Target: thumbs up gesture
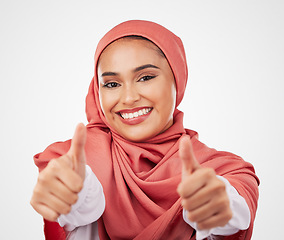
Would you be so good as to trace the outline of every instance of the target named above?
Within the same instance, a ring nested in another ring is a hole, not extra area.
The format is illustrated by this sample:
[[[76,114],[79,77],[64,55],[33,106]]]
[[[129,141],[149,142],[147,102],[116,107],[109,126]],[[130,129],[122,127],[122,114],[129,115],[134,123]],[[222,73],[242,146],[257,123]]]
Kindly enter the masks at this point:
[[[199,230],[203,230],[218,227],[225,226],[232,217],[232,213],[228,196],[226,192],[225,184],[219,179],[218,179],[214,170],[210,168],[202,168],[199,164],[195,157],[189,136],[183,136],[180,141],[179,150],[179,155],[183,165],[182,174],[182,180],[178,187],[177,191],[182,199],[181,203],[183,207],[188,213],[187,217],[191,222],[195,222]]]
[[[36,185],[34,188],[33,194],[30,202],[33,208],[46,219],[50,221],[55,221],[60,215],[69,213],[72,205],[78,200],[78,194],[82,188],[85,176],[85,164],[86,164],[84,147],[86,140],[86,127],[82,124],[78,124],[73,137],[69,151],[64,155],[56,159],[52,159],[48,164],[45,169],[40,172],[38,178]]]

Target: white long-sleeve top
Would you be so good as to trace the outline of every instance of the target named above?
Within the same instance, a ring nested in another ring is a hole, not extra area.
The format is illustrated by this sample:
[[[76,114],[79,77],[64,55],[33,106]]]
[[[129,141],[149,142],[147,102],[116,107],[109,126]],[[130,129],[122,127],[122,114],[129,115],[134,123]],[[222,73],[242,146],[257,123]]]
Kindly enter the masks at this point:
[[[105,208],[105,199],[102,186],[97,178],[88,165],[86,165],[86,171],[83,189],[81,191],[77,202],[72,207],[70,212],[66,215],[60,215],[57,222],[69,232],[67,239],[72,240],[99,240],[97,221],[103,213]],[[250,212],[247,204],[244,198],[238,194],[236,190],[224,177],[218,176],[226,185],[226,189],[230,202],[230,206],[233,213],[233,216],[227,224],[223,227],[218,227],[207,230],[198,230],[196,222],[191,222],[187,217],[187,211],[183,209],[183,220],[196,230],[196,239],[199,240],[207,238],[210,239],[212,235],[232,235],[240,230],[244,230],[248,228],[250,223]]]

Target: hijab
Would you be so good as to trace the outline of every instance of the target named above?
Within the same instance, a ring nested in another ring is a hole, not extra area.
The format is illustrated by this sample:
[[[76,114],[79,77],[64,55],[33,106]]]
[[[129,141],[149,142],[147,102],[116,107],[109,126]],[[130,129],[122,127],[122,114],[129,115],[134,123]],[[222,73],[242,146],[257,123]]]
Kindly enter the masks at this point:
[[[218,175],[225,176],[246,200],[251,210],[252,219],[254,219],[258,195],[257,188],[258,181],[254,173],[253,167],[239,157],[229,153],[216,151],[199,142],[197,132],[183,128],[183,113],[177,109],[183,97],[187,81],[187,68],[185,52],[180,38],[167,29],[160,25],[149,21],[133,20],[119,24],[108,32],[99,42],[95,54],[95,70],[86,99],[86,113],[88,121],[87,130],[87,141],[85,147],[87,163],[96,175],[103,186],[106,202],[106,208],[98,223],[100,239],[195,239],[195,231],[183,221],[180,199],[176,189],[181,180],[181,162],[178,155],[179,140],[184,133],[191,137],[194,151],[197,159],[202,166],[214,168]],[[159,47],[164,54],[174,74],[176,85],[176,108],[174,114],[174,124],[164,132],[144,142],[131,142],[118,135],[106,121],[100,105],[98,90],[97,66],[100,55],[109,44],[125,36],[140,36],[149,40]],[[70,146],[70,140],[63,142],[58,142],[51,145],[43,152],[34,156],[36,165],[42,170],[47,164],[50,159],[58,157],[66,153]],[[64,239],[64,233],[57,223],[52,223],[45,220],[45,234],[47,239]],[[249,239],[252,229],[252,224],[248,231],[240,231],[237,239]]]

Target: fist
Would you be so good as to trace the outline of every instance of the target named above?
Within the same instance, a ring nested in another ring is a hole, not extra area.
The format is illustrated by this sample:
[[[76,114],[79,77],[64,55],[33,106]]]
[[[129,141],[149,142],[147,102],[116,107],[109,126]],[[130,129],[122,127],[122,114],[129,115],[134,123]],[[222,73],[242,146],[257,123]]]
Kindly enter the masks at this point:
[[[232,217],[232,213],[229,200],[224,183],[219,179],[218,179],[214,170],[210,168],[202,168],[199,164],[194,155],[194,154],[189,136],[183,136],[180,141],[179,150],[179,155],[183,164],[182,175],[182,180],[178,187],[178,193],[182,199],[181,203],[184,209],[188,211],[188,219],[192,222],[196,222],[199,230],[203,230],[218,227],[225,226]]]
[[[52,159],[48,164],[45,169],[40,172],[33,193],[30,203],[35,210],[46,219],[50,221],[56,221],[61,214],[69,214],[71,207],[78,200],[78,194],[82,188],[85,176],[85,164],[86,164],[84,148],[86,140],[86,128],[83,124],[79,124],[76,129],[71,144],[69,151],[64,155],[56,159]]]

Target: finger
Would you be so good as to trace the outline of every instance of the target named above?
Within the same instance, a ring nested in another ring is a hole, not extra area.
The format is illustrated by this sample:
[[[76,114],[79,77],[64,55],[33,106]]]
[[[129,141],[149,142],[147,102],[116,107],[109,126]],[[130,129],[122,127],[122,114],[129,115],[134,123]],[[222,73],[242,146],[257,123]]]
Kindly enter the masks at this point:
[[[67,204],[60,199],[50,193],[46,194],[45,193],[43,198],[42,196],[39,201],[35,204],[34,203],[35,209],[35,210],[39,212],[43,217],[46,217],[46,214],[53,214],[53,218],[54,217],[57,217],[62,214],[68,214],[71,210],[71,205],[69,204]],[[49,218],[52,217],[52,216],[48,215],[47,217]]]
[[[198,171],[194,172],[194,174],[186,176],[180,184],[180,195],[184,198],[184,202],[183,207],[189,211],[194,209],[202,205],[212,199],[217,193],[220,197],[221,191],[225,191],[224,185],[222,181],[217,178],[214,170],[210,168],[200,168]]]
[[[49,189],[50,192],[52,188],[52,187],[57,184],[58,181],[61,181],[66,187],[70,189],[70,191],[77,193],[82,190],[83,184],[83,180],[70,166],[68,162],[70,161],[69,157],[65,155],[64,155],[60,157],[60,158],[52,160],[48,163],[48,168],[44,169],[39,175],[38,182],[46,188],[44,189]]]
[[[219,209],[212,207],[212,203],[209,201],[196,209],[191,211],[188,211],[188,219],[193,222],[198,222],[198,223],[207,219],[208,219],[218,213]]]
[[[211,229],[212,228],[218,227],[222,227],[226,225],[230,220],[232,217],[232,213],[231,211],[227,211],[211,216],[211,217],[199,222],[198,223],[197,225],[199,230]]]
[[[202,168],[199,170],[194,172],[194,174],[186,175],[183,178],[177,189],[179,194],[182,198],[188,198],[193,197],[198,194],[201,189],[207,184],[208,179],[205,177],[204,176],[204,172],[208,171],[207,170],[207,168]]]
[[[67,204],[72,205],[76,203],[78,199],[78,194],[70,190],[70,188],[68,187],[60,181],[56,181],[58,182],[52,182],[50,185],[50,193],[52,194]]]
[[[180,140],[179,147],[179,155],[182,161],[183,165],[183,171],[189,174],[190,174],[200,167],[200,166],[195,157],[192,146],[191,141],[189,136],[182,136]]]
[[[54,221],[61,214],[66,214],[70,212],[71,208],[71,204],[67,204],[63,201],[51,193],[47,191],[41,191],[38,186],[34,189],[34,190],[32,198],[30,202],[34,209],[45,218]]]
[[[207,196],[206,190],[202,189],[193,195],[189,197],[185,197],[182,199],[182,203],[181,203],[184,209],[185,209],[188,211],[193,211],[198,208],[199,208],[205,204],[209,201],[208,194]]]
[[[57,213],[61,215],[62,214],[68,214],[71,210],[71,205],[69,204],[67,204],[60,199],[53,195],[49,193],[44,199],[41,200],[43,201],[39,203],[47,206],[51,209]]]
[[[84,147],[85,147],[87,133],[86,132],[86,128],[84,124],[82,123],[81,123],[77,125],[74,135],[72,139],[71,146],[68,152],[68,155],[73,157],[78,161],[79,161],[81,164],[83,160],[83,164],[85,159],[84,155],[85,153]]]
[[[204,222],[209,222],[213,223],[214,222],[209,219],[215,219],[217,215],[218,216],[222,216],[222,219],[228,221],[232,217],[231,214],[230,204],[229,201],[227,201],[226,197],[220,197],[216,198],[212,197],[214,198],[208,199],[208,201],[201,206],[191,211],[188,211],[188,217],[190,221],[199,223]]]
[[[85,152],[85,147],[86,139],[87,135],[86,128],[83,123],[81,123],[77,125],[71,144],[71,146],[67,154],[70,158],[72,161],[73,169],[83,180],[85,177],[85,167],[86,163]]]
[[[60,215],[60,214],[55,211],[47,206],[43,204],[39,204],[35,206],[34,207],[32,201],[31,204],[35,210],[36,211],[45,219],[50,221],[55,222]]]

